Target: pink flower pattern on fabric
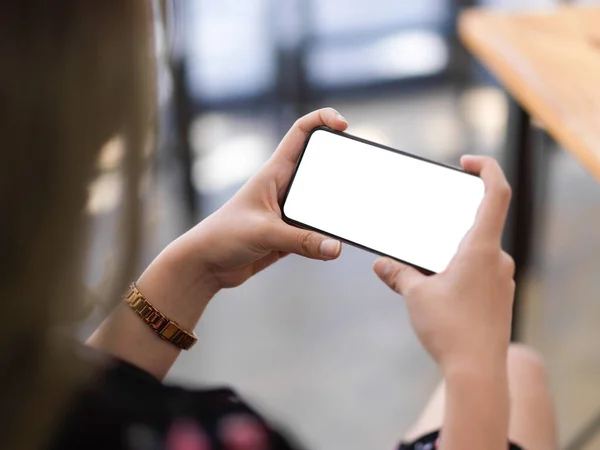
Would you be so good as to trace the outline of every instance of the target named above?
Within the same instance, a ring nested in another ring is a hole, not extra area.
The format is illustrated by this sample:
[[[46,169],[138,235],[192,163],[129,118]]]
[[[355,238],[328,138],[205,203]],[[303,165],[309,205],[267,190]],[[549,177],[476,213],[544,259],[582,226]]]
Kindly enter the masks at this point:
[[[211,450],[212,447],[209,442],[208,438],[202,429],[198,426],[196,422],[190,419],[179,419],[172,424],[167,434],[165,445],[165,450]]]

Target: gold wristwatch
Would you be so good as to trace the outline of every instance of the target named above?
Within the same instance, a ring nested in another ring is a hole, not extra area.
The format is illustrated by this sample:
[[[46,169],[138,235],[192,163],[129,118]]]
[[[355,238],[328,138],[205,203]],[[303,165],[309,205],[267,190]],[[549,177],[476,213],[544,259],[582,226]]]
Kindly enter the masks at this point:
[[[124,300],[134,312],[142,318],[161,338],[170,342],[181,349],[188,350],[196,343],[197,339],[196,335],[181,328],[176,322],[169,319],[151,304],[141,293],[138,289],[135,283],[132,283],[128,292]]]

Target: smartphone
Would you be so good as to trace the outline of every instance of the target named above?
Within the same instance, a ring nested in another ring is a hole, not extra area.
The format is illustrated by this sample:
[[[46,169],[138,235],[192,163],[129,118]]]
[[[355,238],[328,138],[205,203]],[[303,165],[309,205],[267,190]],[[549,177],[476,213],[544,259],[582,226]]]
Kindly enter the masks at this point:
[[[444,270],[456,253],[461,241],[474,223],[478,208],[484,196],[484,185],[481,179],[460,169],[435,162],[324,127],[319,127],[312,131],[306,141],[285,196],[282,207],[283,219],[290,224],[322,233],[363,249],[407,263],[428,274],[438,273]]]

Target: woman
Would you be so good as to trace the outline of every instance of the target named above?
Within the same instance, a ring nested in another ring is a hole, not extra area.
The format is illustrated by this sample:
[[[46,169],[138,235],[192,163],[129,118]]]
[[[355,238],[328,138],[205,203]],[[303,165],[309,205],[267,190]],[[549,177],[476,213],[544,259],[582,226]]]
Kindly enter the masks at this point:
[[[285,449],[296,448],[229,390],[193,391],[166,387],[160,383],[181,351],[194,341],[193,330],[209,301],[222,289],[238,286],[289,253],[326,261],[340,256],[341,243],[288,225],[281,220],[280,202],[308,131],[320,125],[343,131],[348,123],[334,109],[322,109],[299,119],[261,170],[222,208],[169,245],[136,280],[124,302],[120,302],[87,342],[90,352],[81,352],[69,337],[67,324],[75,322],[84,297],[81,289],[86,187],[93,176],[99,147],[117,134],[128,144],[125,159],[124,235],[116,286],[119,292],[133,279],[130,271],[138,245],[138,181],[151,113],[150,7],[142,1],[108,0],[101,2],[15,2],[0,6],[0,49],[6,69],[0,74],[0,118],[4,160],[0,182],[3,263],[0,285],[4,320],[0,352],[3,364],[2,397],[7,417],[1,422],[4,448],[108,449]],[[528,349],[508,347],[514,285],[512,260],[501,250],[500,240],[511,193],[497,162],[484,157],[463,157],[462,167],[485,180],[486,194],[475,223],[446,272],[429,277],[389,259],[378,259],[373,268],[379,277],[406,300],[415,333],[441,369],[445,381],[406,440],[405,448],[505,449],[509,439],[531,450],[556,447],[552,409],[542,364]]]

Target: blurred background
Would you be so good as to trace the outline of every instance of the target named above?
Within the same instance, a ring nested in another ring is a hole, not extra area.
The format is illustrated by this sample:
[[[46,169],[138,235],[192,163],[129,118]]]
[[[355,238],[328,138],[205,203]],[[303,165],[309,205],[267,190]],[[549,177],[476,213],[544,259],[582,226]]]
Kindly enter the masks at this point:
[[[167,243],[222,205],[267,159],[296,118],[318,107],[334,106],[350,121],[350,133],[429,158],[453,164],[465,153],[489,154],[504,162],[510,100],[497,82],[461,47],[456,34],[456,17],[464,7],[483,6],[501,9],[549,9],[557,4],[549,0],[405,0],[172,0],[156,6],[159,65],[159,121],[158,148],[147,207],[144,263],[148,263]],[[374,255],[345,246],[340,260],[324,264],[291,256],[236,289],[220,293],[211,304],[196,331],[200,340],[192,352],[182,354],[167,380],[192,385],[231,385],[312,449],[392,448],[415,418],[440,376],[412,334],[402,299],[388,291],[370,270]],[[600,403],[600,329],[597,325],[600,314],[600,189],[592,177],[566,152],[561,151],[547,138],[546,193],[535,219],[536,228],[533,258],[524,289],[519,338],[539,349],[546,359],[557,399],[561,442],[566,442],[592,417]],[[103,151],[104,173],[92,187],[89,208],[94,216],[95,233],[90,282],[97,283],[105,263],[102,250],[114,229],[114,214],[121,188],[113,169],[119,157],[120,142],[112,140]]]

